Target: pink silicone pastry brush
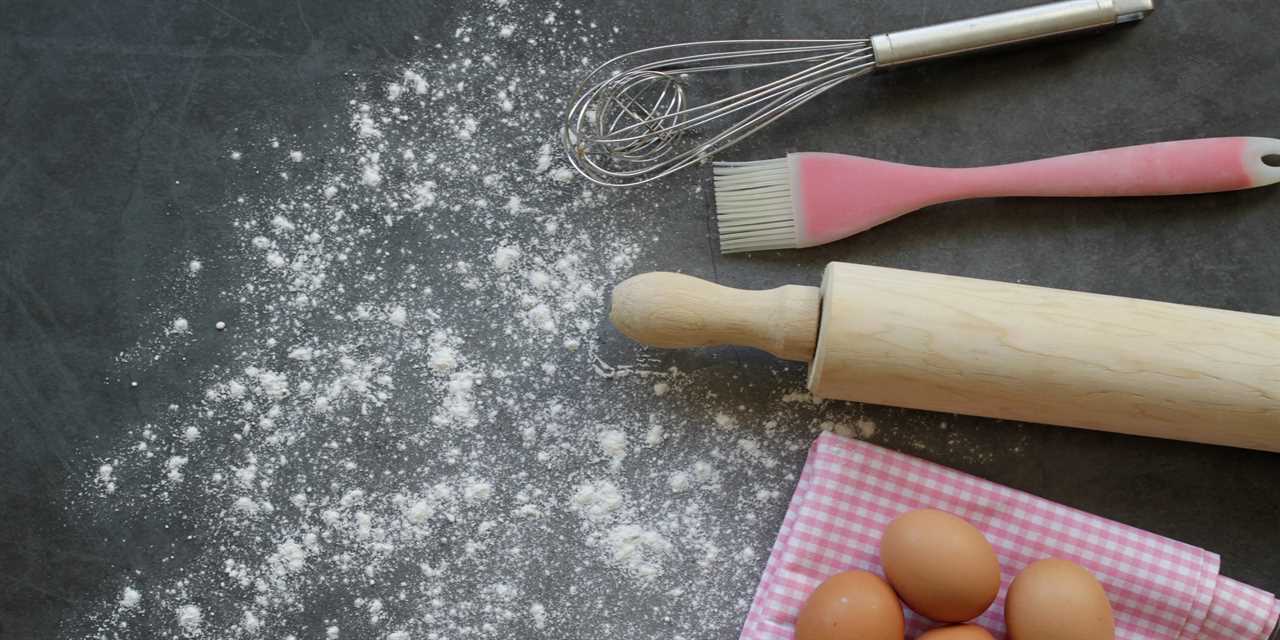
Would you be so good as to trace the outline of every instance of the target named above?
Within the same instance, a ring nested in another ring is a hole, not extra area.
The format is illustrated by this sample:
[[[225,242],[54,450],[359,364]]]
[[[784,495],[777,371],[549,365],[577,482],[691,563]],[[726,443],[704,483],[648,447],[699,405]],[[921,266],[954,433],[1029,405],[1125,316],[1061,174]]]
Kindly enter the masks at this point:
[[[1180,141],[1134,146],[997,166],[970,168],[941,168],[914,166],[832,153],[794,153],[785,158],[752,162],[716,163],[714,183],[721,250],[725,253],[812,247],[844,238],[906,214],[937,203],[976,198],[1003,197],[1080,197],[1161,196],[1240,190],[1280,183],[1280,139],[1235,137]]]

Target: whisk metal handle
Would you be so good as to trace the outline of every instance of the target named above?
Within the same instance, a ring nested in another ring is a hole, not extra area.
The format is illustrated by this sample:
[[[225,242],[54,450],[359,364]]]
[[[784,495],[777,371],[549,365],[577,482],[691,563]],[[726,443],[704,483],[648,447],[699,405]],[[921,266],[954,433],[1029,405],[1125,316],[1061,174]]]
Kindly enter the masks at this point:
[[[1094,30],[1143,19],[1154,10],[1154,0],[1066,0],[991,15],[873,36],[872,41],[877,67],[881,68],[944,57],[1083,31]]]

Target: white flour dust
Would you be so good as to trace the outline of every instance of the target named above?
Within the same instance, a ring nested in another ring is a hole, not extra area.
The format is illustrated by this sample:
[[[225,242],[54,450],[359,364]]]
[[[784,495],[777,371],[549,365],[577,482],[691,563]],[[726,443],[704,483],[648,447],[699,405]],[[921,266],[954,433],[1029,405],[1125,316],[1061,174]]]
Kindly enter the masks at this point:
[[[92,462],[74,503],[82,517],[124,519],[134,531],[164,528],[166,543],[144,541],[147,563],[119,570],[96,604],[66,626],[78,638],[354,638],[408,640],[486,638],[732,638],[738,631],[806,449],[819,428],[871,439],[878,429],[847,406],[788,393],[765,416],[741,403],[768,390],[734,383],[725,369],[688,373],[611,366],[599,360],[608,288],[644,264],[661,263],[663,248],[643,220],[654,193],[603,191],[584,185],[561,159],[556,134],[563,96],[588,63],[615,53],[617,32],[569,10],[531,16],[501,1],[461,19],[451,37],[418,63],[353,85],[348,111],[335,124],[345,132],[336,148],[283,147],[279,135],[226,152],[227,172],[243,171],[243,192],[223,211],[236,245],[224,253],[187,257],[173,268],[178,294],[214,272],[232,274],[219,297],[236,315],[198,316],[182,296],[157,314],[153,334],[120,359],[127,380],[146,380],[156,363],[184,362],[186,350],[212,343],[220,355],[214,366],[182,370],[181,391],[148,408],[109,454]],[[675,180],[662,206],[697,211],[703,199],[692,183]]]

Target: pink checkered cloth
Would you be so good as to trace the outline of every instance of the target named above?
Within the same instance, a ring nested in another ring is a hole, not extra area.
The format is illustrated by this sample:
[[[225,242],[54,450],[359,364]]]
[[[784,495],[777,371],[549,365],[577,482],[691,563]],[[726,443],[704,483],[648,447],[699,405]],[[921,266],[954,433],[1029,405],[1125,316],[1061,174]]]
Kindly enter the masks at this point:
[[[1087,567],[1101,580],[1114,608],[1118,640],[1266,640],[1280,617],[1280,602],[1271,594],[1218,575],[1219,557],[1213,553],[1054,503],[913,457],[826,433],[813,445],[741,634],[741,640],[792,640],[794,620],[806,598],[825,578],[845,570],[866,570],[882,575],[877,553],[882,530],[899,514],[919,508],[935,508],[959,515],[982,530],[997,552],[1003,572],[1002,590],[994,605],[975,622],[1002,638],[1004,596],[1010,582],[1028,563],[1051,556],[1069,559]],[[933,624],[907,610],[907,638],[915,637]]]

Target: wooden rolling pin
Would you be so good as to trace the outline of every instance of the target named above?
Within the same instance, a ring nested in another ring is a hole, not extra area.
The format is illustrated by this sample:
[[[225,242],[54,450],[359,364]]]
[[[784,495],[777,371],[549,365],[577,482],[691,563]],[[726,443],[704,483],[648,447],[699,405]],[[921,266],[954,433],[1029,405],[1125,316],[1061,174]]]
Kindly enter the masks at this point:
[[[834,262],[825,271],[822,287],[786,286],[766,291],[741,291],[675,273],[651,273],[628,279],[614,289],[611,319],[621,332],[641,343],[665,348],[736,345],[759,348],[785,359],[811,363],[807,387],[819,397],[1091,429],[1280,452],[1280,318],[1262,315]]]

